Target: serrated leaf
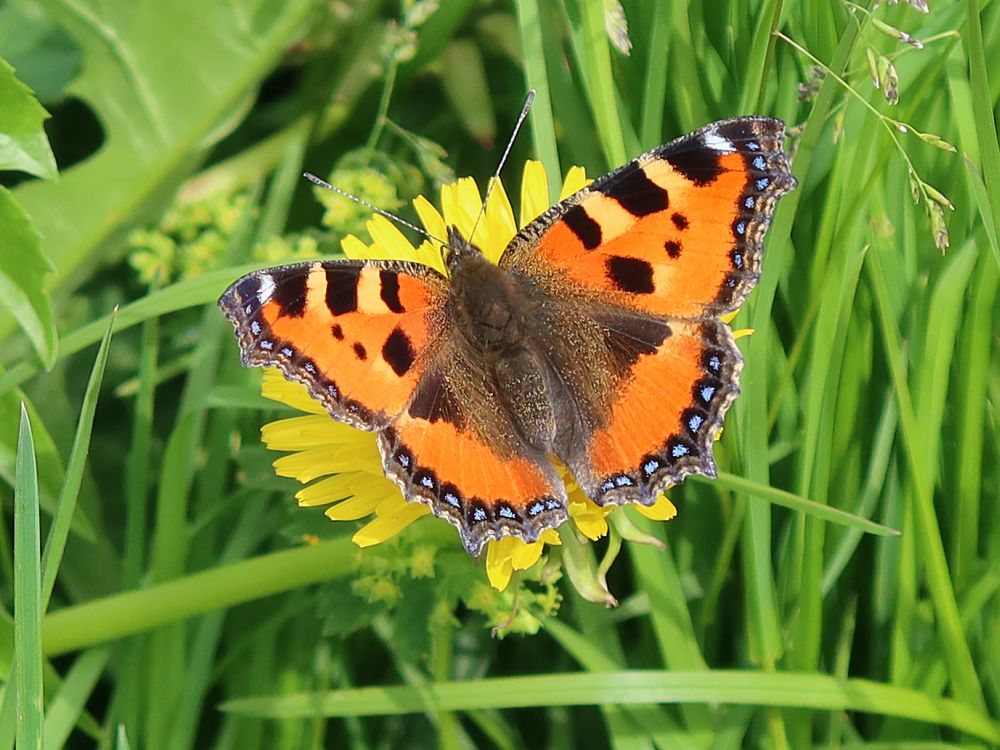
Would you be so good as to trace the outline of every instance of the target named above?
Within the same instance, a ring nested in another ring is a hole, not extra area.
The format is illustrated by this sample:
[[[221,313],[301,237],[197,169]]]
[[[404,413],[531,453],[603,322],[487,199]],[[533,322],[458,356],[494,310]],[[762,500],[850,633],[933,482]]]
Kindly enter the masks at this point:
[[[46,368],[50,369],[56,360],[57,334],[51,301],[45,290],[46,277],[52,269],[41,250],[40,238],[31,221],[7,189],[0,187],[0,296],[0,300],[12,313]]]
[[[0,57],[0,170],[14,170],[26,172],[44,179],[54,179],[57,173],[56,164],[43,128],[43,122],[49,115],[35,97],[31,90],[17,79],[14,69]]]

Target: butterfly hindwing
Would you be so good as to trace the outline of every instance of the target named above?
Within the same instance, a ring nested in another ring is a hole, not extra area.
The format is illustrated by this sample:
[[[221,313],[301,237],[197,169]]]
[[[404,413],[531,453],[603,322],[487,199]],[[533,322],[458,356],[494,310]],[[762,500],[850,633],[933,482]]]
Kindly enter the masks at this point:
[[[277,366],[287,378],[304,384],[334,417],[360,429],[381,429],[404,410],[445,329],[442,313],[448,292],[445,278],[429,267],[411,263],[384,261],[318,261],[277,267],[251,273],[232,284],[218,303],[235,327],[244,365]]]
[[[778,119],[745,117],[716,123],[653,150],[597,180],[549,210],[519,232],[501,258],[500,266],[536,277],[547,278],[553,291],[568,284],[603,300],[611,299],[626,307],[668,317],[702,317],[736,309],[756,283],[759,274],[763,240],[776,200],[795,186],[782,149],[784,126]]]
[[[728,327],[716,319],[696,321],[675,320],[666,323],[665,335],[659,334],[633,346],[630,366],[609,395],[607,408],[601,421],[563,457],[584,492],[599,505],[618,505],[630,502],[650,505],[662,489],[682,481],[689,474],[716,475],[712,446],[721,428],[726,411],[738,393],[738,378],[743,362]],[[610,356],[621,359],[622,355],[611,352]]]

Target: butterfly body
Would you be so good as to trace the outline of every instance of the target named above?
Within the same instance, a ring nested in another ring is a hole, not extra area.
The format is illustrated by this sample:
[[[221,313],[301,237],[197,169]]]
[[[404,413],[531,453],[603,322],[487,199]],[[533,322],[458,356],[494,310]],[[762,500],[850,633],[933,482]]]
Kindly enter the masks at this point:
[[[425,504],[457,527],[468,552],[479,555],[488,540],[511,534],[529,541],[566,519],[568,495],[552,459],[563,463],[585,494],[600,505],[652,504],[660,491],[694,473],[715,475],[712,444],[737,390],[742,359],[720,314],[736,308],[757,281],[763,238],[776,199],[795,186],[781,148],[783,124],[766,118],[740,118],[721,122],[647,153],[548,210],[516,234],[495,266],[456,228],[449,228],[446,262],[450,279],[424,265],[389,261],[325,261],[266,269],[237,280],[219,301],[235,325],[245,365],[276,365],[291,379],[304,383],[334,418],[377,433],[385,473],[397,483],[407,499]]]

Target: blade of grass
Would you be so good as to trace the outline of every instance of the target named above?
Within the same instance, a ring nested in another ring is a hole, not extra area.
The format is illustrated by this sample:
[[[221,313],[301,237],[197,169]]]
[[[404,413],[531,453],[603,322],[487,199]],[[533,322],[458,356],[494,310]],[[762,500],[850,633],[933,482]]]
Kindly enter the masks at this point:
[[[978,708],[985,704],[973,661],[964,637],[933,505],[932,490],[921,448],[923,436],[919,432],[901,354],[903,350],[889,298],[888,288],[878,253],[869,253],[866,267],[874,291],[886,356],[898,405],[904,445],[914,484],[915,495],[913,505],[916,529],[925,562],[926,574],[956,697],[967,705]]]
[[[14,663],[14,682],[17,692],[17,718],[16,743],[19,750],[42,750],[44,716],[42,673],[43,666],[41,628],[42,611],[40,561],[40,545],[38,481],[33,440],[27,410],[22,403],[21,410],[16,465],[14,503]]]
[[[73,444],[68,458],[66,471],[42,557],[41,604],[43,611],[47,609],[68,537],[89,451],[92,428],[105,367],[116,313],[112,313],[110,322],[97,354],[84,396]]]
[[[606,641],[594,639],[595,631],[591,628],[581,634],[556,618],[545,618],[544,623],[545,629],[560,646],[565,651],[583,667],[599,678],[603,673],[616,672],[622,668],[624,661],[620,643],[615,639],[618,653],[609,653]],[[622,717],[630,719],[661,747],[675,748],[681,750],[703,747],[704,737],[697,738],[685,730],[659,705],[643,705],[614,707],[621,711]],[[583,604],[584,608],[593,612],[595,608]],[[606,627],[601,629],[615,631]]]
[[[648,18],[649,39],[643,88],[644,94],[641,103],[641,108],[639,137],[642,144],[648,147],[663,140],[663,113],[667,90],[667,80],[668,66],[664,64],[670,53],[671,36],[669,29],[669,4],[657,1],[652,2],[652,11]]]
[[[880,496],[888,470],[892,447],[898,422],[895,403],[889,399],[884,408],[871,442],[870,458],[866,480],[857,503],[857,516],[866,518],[871,515]],[[863,532],[859,529],[851,528],[837,542],[825,568],[821,586],[823,598],[827,596],[852,557],[860,541]]]
[[[175,579],[167,582],[62,609],[46,616],[42,629],[45,654],[56,655],[118,639],[205,612],[246,602],[323,581],[348,575],[355,567],[355,546],[347,539],[338,539],[314,545],[268,554]]]
[[[85,710],[88,701],[107,663],[110,649],[101,647],[89,650],[80,655],[69,669],[61,686],[48,704],[44,726],[44,750],[57,750],[64,747],[68,738]]]
[[[409,687],[379,686],[327,692],[245,698],[223,702],[220,710],[252,716],[278,718],[317,716],[373,716],[441,710],[466,710],[484,708],[540,707],[617,704],[697,702],[863,712],[904,718],[950,727],[991,742],[1000,742],[1000,723],[954,700],[932,697],[912,689],[860,679],[842,679],[822,674],[772,673],[718,670],[709,672],[631,671],[602,673],[597,681],[592,673],[550,674],[438,683],[415,689]]]
[[[992,237],[1000,236],[1000,146],[992,106],[993,98],[987,72],[987,60],[984,43],[979,4],[976,0],[966,0],[966,28],[962,36],[969,61],[973,111],[984,173],[986,189],[992,211],[983,215],[984,222],[993,222]],[[994,257],[1000,266],[1000,253]]]
[[[984,465],[984,434],[987,428],[983,415],[983,404],[988,403],[987,385],[994,329],[987,324],[996,305],[1000,273],[997,265],[982,257],[966,319],[965,339],[959,359],[964,365],[956,374],[961,378],[959,406],[959,435],[957,459],[957,475],[954,494],[958,516],[953,528],[950,557],[956,581],[961,585],[967,575],[974,570],[977,556],[977,541],[981,535],[980,519],[985,499],[982,493],[983,478],[986,473]]]
[[[679,671],[708,669],[697,639],[681,581],[681,576],[671,550],[661,551],[650,545],[632,543],[628,547],[636,578],[636,589],[648,594],[650,607],[649,618],[658,647],[661,661],[666,668]],[[708,738],[717,719],[711,710],[702,706],[691,705],[681,707],[686,727],[696,739]],[[662,540],[664,527],[636,514],[631,518],[640,530]]]
[[[744,493],[790,509],[802,512],[819,519],[836,523],[843,526],[879,536],[899,536],[899,531],[832,506],[822,504],[787,491],[761,484],[727,472],[720,472],[716,480],[707,480],[694,477],[695,481],[705,482],[714,481],[735,491]]]
[[[577,6],[580,17],[580,26],[570,23],[572,47],[590,105],[591,115],[596,124],[597,135],[603,151],[607,166],[624,164],[628,157],[620,118],[624,116],[617,104],[616,91],[611,68],[611,53],[604,22],[604,4],[600,2],[589,2],[585,0]]]
[[[525,72],[528,88],[535,90],[535,98],[529,118],[536,154],[546,169],[551,198],[556,198],[561,180],[561,170],[554,123],[552,103],[544,54],[544,32],[538,0],[517,0],[515,5],[520,31]]]

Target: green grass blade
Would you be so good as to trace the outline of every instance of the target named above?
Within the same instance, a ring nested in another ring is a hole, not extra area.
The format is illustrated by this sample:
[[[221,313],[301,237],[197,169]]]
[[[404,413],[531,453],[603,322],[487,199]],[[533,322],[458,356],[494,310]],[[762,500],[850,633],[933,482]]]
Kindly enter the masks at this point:
[[[67,672],[58,692],[51,699],[47,708],[44,727],[44,750],[57,750],[65,745],[67,739],[79,720],[94,689],[107,663],[110,651],[106,648],[97,648],[88,651],[79,656]]]
[[[843,526],[879,536],[899,536],[899,531],[832,506],[822,504],[787,491],[761,484],[727,472],[719,472],[716,482],[733,490],[766,500],[771,503],[802,512],[819,519],[839,524]]]
[[[670,52],[671,36],[669,32],[669,3],[654,1],[648,27],[649,38],[642,98],[639,135],[642,145],[648,148],[664,140],[663,114],[667,91],[668,66],[664,64]]]
[[[544,53],[544,32],[538,0],[518,0],[515,4],[520,31],[525,72],[528,88],[535,90],[536,94],[529,118],[536,156],[545,167],[549,182],[550,197],[557,198],[561,177],[561,169],[555,129],[548,74]]]
[[[349,574],[353,568],[355,548],[349,540],[341,539],[265,555],[201,572],[164,583],[63,609],[48,615],[43,622],[44,649],[48,655],[60,654],[113,640],[208,611],[258,599],[262,597]]]
[[[107,359],[115,316],[114,312],[97,354],[84,397],[73,443],[68,460],[64,480],[42,556],[42,577],[41,600],[43,611],[47,609],[69,533],[89,451],[91,433],[101,384]]]
[[[34,447],[27,410],[22,403],[20,421],[16,467],[14,507],[14,644],[15,683],[17,692],[17,722],[16,739],[18,750],[42,750],[44,716],[42,674],[43,666],[41,620],[42,615],[40,565],[40,544],[38,484]]]
[[[650,703],[712,703],[862,712],[905,718],[949,727],[991,742],[1000,742],[1000,722],[951,699],[934,698],[916,690],[859,679],[841,679],[827,675],[802,673],[768,673],[720,670],[707,672],[631,671],[601,673],[598,680],[593,673],[551,674],[438,683],[417,688],[382,686],[318,693],[257,697],[227,701],[220,707],[225,711],[260,717],[280,718],[318,716],[369,716],[445,710],[469,710],[477,708],[507,708],[561,705],[565,706]]]
[[[933,507],[932,489],[921,447],[923,438],[918,427],[902,358],[903,351],[889,296],[888,286],[878,253],[869,253],[867,267],[873,287],[886,354],[898,405],[903,441],[913,480],[915,496],[913,504],[917,534],[925,560],[928,583],[937,617],[953,687],[958,698],[972,707],[983,707],[983,696],[973,660],[963,633],[938,526]]]
[[[994,100],[988,78],[987,57],[984,46],[983,29],[980,16],[980,4],[975,0],[966,0],[966,26],[962,35],[969,61],[973,111],[989,201],[992,210],[983,216],[984,222],[992,221],[994,225],[992,236],[1000,236],[1000,142],[991,104]],[[1000,255],[996,259],[1000,265]]]
[[[597,133],[606,161],[606,166],[622,165],[628,158],[620,119],[623,115],[617,105],[614,82],[611,67],[611,50],[604,23],[604,4],[600,2],[589,2],[585,0],[578,5],[581,27],[572,30],[573,50],[577,57],[577,66],[581,73],[591,110],[591,115],[596,123]]]
[[[957,374],[961,379],[959,405],[960,421],[955,494],[958,518],[953,527],[950,557],[956,580],[960,582],[974,569],[978,546],[975,542],[981,535],[980,519],[984,500],[983,489],[985,436],[988,426],[983,417],[983,405],[989,402],[987,388],[990,369],[991,343],[996,329],[984,324],[996,308],[998,286],[1000,286],[1000,268],[988,258],[982,258],[979,263],[979,274],[975,281],[967,316],[964,346],[958,360],[964,364]]]

